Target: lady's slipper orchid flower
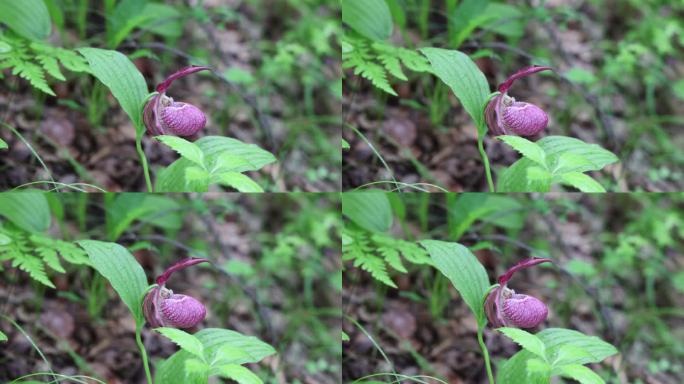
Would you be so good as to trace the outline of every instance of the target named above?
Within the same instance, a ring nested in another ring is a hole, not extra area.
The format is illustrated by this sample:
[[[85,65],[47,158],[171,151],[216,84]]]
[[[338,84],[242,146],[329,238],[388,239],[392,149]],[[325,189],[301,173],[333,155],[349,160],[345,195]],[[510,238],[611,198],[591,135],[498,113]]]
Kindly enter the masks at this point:
[[[548,116],[542,109],[535,105],[530,103],[517,101],[507,93],[515,80],[542,71],[551,70],[551,67],[535,66],[531,66],[520,70],[508,78],[504,83],[500,84],[498,90],[500,94],[492,98],[485,109],[485,118],[488,128],[496,135],[506,135],[513,134],[521,136],[533,136],[537,134],[547,127],[548,123]]]
[[[193,105],[182,102],[176,102],[170,97],[166,96],[166,92],[174,80],[202,70],[210,70],[210,67],[193,66],[182,69],[168,77],[166,80],[157,86],[156,91],[160,93],[149,100],[144,109],[143,118],[145,125],[151,135],[172,135],[185,137],[194,135],[206,125],[206,117],[202,111]]]
[[[545,320],[548,314],[548,308],[542,301],[534,297],[522,294],[518,294],[513,290],[507,287],[508,282],[516,271],[546,262],[552,262],[547,258],[531,258],[522,261],[512,267],[498,279],[499,286],[493,289],[486,298],[485,305],[485,312],[491,325],[496,328],[502,327],[531,328],[535,328]]]
[[[161,275],[157,278],[156,282],[158,286],[150,290],[145,297],[143,305],[144,316],[153,328],[162,327],[169,327],[185,329],[193,327],[203,320],[206,315],[206,309],[204,305],[196,299],[186,295],[178,294],[174,294],[173,291],[165,287],[166,282],[170,277],[173,272],[203,262],[209,262],[209,259],[197,258],[188,258],[178,262],[170,267]]]

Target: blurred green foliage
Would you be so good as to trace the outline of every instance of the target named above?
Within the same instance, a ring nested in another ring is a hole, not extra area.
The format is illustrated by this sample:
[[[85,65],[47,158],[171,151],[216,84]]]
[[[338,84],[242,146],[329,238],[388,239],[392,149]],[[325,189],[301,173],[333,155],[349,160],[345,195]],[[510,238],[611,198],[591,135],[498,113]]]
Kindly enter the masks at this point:
[[[32,289],[39,293],[32,304],[39,308],[45,299],[56,295],[84,306],[95,325],[106,320],[110,295],[104,282],[92,269],[77,265],[77,255],[62,254],[68,265],[58,263],[57,254],[43,248],[55,245],[74,246],[71,240],[98,239],[117,242],[130,250],[145,268],[149,281],[175,261],[188,256],[209,257],[220,272],[212,277],[204,278],[195,287],[211,312],[207,325],[252,330],[263,339],[269,339],[284,360],[280,367],[290,383],[304,383],[305,373],[335,378],[339,376],[341,355],[339,333],[342,281],[340,263],[341,220],[338,194],[273,194],[269,195],[209,194],[195,196],[179,194],[160,195],[130,193],[126,194],[45,194],[46,204],[32,204],[43,213],[33,212],[32,217],[48,216],[52,223],[44,233],[32,234],[19,229],[0,211],[0,261],[7,260],[6,251],[25,238],[38,245],[27,254],[32,258],[45,257],[45,265],[65,274],[55,290],[47,290],[39,284],[32,284]],[[10,269],[2,272],[3,284],[28,284],[27,274]],[[54,276],[54,271],[47,270],[47,278]],[[47,279],[44,284],[53,287]]]
[[[411,241],[429,238],[463,243],[475,252],[495,277],[504,271],[506,266],[530,256],[552,257],[560,273],[557,278],[539,280],[547,289],[547,301],[553,309],[552,325],[591,331],[617,346],[623,357],[629,377],[643,377],[643,372],[666,374],[670,377],[684,377],[684,367],[680,362],[684,354],[684,330],[678,325],[684,313],[681,308],[681,297],[684,290],[684,196],[680,194],[614,194],[610,195],[554,194],[541,197],[522,195],[470,194],[409,194],[391,195],[394,224],[385,236]],[[395,280],[403,273],[397,294],[416,302],[424,302],[436,322],[446,321],[448,301],[438,299],[446,295],[443,279],[424,266],[408,265],[405,271],[393,270],[389,276]],[[350,285],[363,283],[365,274],[348,268],[344,274]],[[378,292],[377,306],[383,307],[388,288],[383,285],[376,285]],[[345,231],[355,227],[353,223],[345,222]],[[373,245],[367,252],[378,252],[379,246]],[[343,242],[344,253],[348,254],[349,243]]]

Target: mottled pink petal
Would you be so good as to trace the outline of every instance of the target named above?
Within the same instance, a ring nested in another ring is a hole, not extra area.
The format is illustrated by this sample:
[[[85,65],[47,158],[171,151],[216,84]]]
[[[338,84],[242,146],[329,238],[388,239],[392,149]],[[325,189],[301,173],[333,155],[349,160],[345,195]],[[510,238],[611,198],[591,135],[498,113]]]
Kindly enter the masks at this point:
[[[169,327],[179,328],[183,329],[192,328],[204,319],[206,315],[206,308],[201,302],[190,296],[178,294],[174,294],[170,297],[161,300],[159,309],[162,326]]]
[[[504,325],[527,329],[534,328],[543,322],[546,318],[548,314],[548,308],[542,301],[532,296],[521,294],[513,294],[513,296],[504,300],[502,312]]]
[[[506,106],[503,110],[502,120],[505,131],[511,131],[517,135],[527,137],[536,135],[548,126],[548,115],[540,108],[533,104],[525,102],[515,102],[509,106]]]

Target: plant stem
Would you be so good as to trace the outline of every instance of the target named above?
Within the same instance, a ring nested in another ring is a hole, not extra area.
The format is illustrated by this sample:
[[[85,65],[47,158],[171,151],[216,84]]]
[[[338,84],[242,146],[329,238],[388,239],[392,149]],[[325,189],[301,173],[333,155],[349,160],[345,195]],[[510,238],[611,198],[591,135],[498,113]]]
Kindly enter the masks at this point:
[[[148,384],[153,384],[152,378],[149,366],[147,353],[143,343],[141,337],[142,324],[136,326],[136,342],[140,350],[145,370],[147,381]]]
[[[483,355],[485,360],[485,364],[488,377],[489,384],[495,384],[495,383],[491,367],[490,359],[488,351],[483,339],[483,333],[484,327],[478,327],[478,333],[477,335],[479,344],[482,350]]]
[[[148,192],[153,192],[153,190],[147,161],[146,157],[142,148],[142,135],[136,135],[136,149],[140,157],[141,162],[143,167],[146,183]]]
[[[478,149],[480,153],[484,163],[487,180],[488,185],[489,189],[489,192],[495,192],[494,187],[493,181],[491,173],[489,160],[483,145],[484,138],[483,135],[478,135]]]

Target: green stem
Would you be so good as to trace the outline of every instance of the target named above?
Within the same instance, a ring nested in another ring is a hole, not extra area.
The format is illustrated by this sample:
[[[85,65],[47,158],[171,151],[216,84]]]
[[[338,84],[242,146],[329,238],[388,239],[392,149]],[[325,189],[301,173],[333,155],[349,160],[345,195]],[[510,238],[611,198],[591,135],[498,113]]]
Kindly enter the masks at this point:
[[[494,187],[493,181],[491,173],[489,160],[483,145],[484,140],[483,135],[479,135],[478,140],[478,149],[480,153],[484,163],[487,180],[488,185],[489,189],[489,192],[495,192]]]
[[[153,384],[151,373],[149,366],[147,353],[141,338],[142,325],[136,325],[136,342],[140,350],[145,370],[147,381],[148,384]]]
[[[153,191],[147,160],[145,154],[142,148],[142,135],[136,135],[136,148],[140,158],[143,168],[148,192],[153,192]]]
[[[485,364],[487,372],[489,384],[495,384],[490,361],[490,357],[486,346],[483,339],[483,327],[478,327],[478,333],[477,335],[479,344],[482,350],[483,355],[485,360]]]

